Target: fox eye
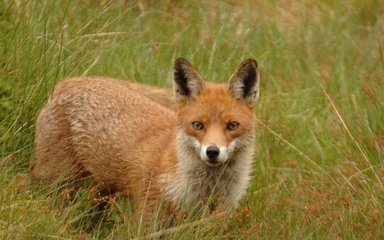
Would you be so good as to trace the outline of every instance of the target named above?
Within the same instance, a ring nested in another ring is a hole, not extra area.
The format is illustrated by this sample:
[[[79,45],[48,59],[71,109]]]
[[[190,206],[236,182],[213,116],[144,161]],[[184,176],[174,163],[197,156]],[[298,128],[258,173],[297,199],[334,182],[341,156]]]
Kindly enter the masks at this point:
[[[202,123],[198,121],[194,121],[193,123],[192,121],[192,125],[194,129],[198,130],[202,130],[204,128],[203,123]]]
[[[239,126],[240,124],[237,122],[234,121],[229,123],[228,122],[227,129],[231,131],[233,130],[236,130]]]

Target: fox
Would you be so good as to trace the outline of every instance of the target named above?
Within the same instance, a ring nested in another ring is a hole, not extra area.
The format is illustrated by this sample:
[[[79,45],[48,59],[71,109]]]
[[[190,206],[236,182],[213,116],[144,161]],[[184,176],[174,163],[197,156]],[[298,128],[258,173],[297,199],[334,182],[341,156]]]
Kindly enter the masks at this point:
[[[241,63],[230,77],[226,84],[205,81],[189,61],[183,58],[176,58],[173,68],[173,90],[164,89],[105,77],[74,77],[62,80],[57,84],[48,102],[38,115],[35,128],[35,157],[31,165],[33,179],[52,184],[59,181],[76,182],[88,175],[93,183],[101,188],[128,198],[133,205],[133,211],[137,219],[149,224],[160,207],[162,216],[171,217],[174,212],[188,212],[200,207],[209,205],[209,209],[229,211],[235,210],[249,185],[255,149],[255,121],[254,106],[259,96],[259,85],[260,79],[257,62],[253,59],[247,59]]]

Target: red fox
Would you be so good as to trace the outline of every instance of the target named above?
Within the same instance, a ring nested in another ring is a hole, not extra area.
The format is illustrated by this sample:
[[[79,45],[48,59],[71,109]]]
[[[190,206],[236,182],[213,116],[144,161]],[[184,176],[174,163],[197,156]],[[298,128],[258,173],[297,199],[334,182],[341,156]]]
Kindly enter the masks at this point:
[[[51,183],[60,180],[75,181],[86,174],[99,186],[127,197],[132,201],[136,213],[146,222],[150,221],[156,208],[162,202],[167,216],[173,211],[188,211],[202,204],[211,204],[214,208],[228,210],[236,208],[250,181],[250,173],[254,150],[255,126],[253,106],[259,95],[259,77],[256,60],[251,59],[245,60],[230,77],[228,84],[206,83],[189,62],[181,57],[175,60],[173,72],[173,83],[174,99],[168,96],[168,91],[106,78],[98,78],[82,77],[66,79],[58,83],[50,100],[40,113],[37,120],[35,142],[36,146],[35,159],[32,168],[32,177]]]

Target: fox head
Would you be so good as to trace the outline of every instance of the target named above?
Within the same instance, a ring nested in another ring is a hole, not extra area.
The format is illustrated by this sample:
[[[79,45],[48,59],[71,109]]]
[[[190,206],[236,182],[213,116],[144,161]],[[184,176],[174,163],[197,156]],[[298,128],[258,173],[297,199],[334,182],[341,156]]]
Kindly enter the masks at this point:
[[[253,145],[255,123],[254,122],[253,106],[259,95],[259,76],[257,68],[257,62],[253,59],[248,59],[241,63],[229,79],[227,84],[218,84],[205,82],[193,67],[186,59],[179,58],[175,60],[173,80],[174,86],[174,92],[178,106],[177,124],[178,126],[178,144],[183,150],[183,156],[192,154],[209,166],[214,167],[235,159],[240,152],[250,145]]]

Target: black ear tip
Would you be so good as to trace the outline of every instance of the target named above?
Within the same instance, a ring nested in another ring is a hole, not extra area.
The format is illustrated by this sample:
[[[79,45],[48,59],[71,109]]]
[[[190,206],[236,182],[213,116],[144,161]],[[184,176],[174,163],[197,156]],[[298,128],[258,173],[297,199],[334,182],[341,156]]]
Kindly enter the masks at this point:
[[[176,58],[174,66],[177,67],[175,66],[186,65],[191,65],[191,64],[187,59],[180,57],[178,58]]]
[[[258,66],[258,64],[256,60],[252,58],[247,58],[249,59],[244,60],[241,65],[242,66],[250,66],[254,68],[257,68]]]

